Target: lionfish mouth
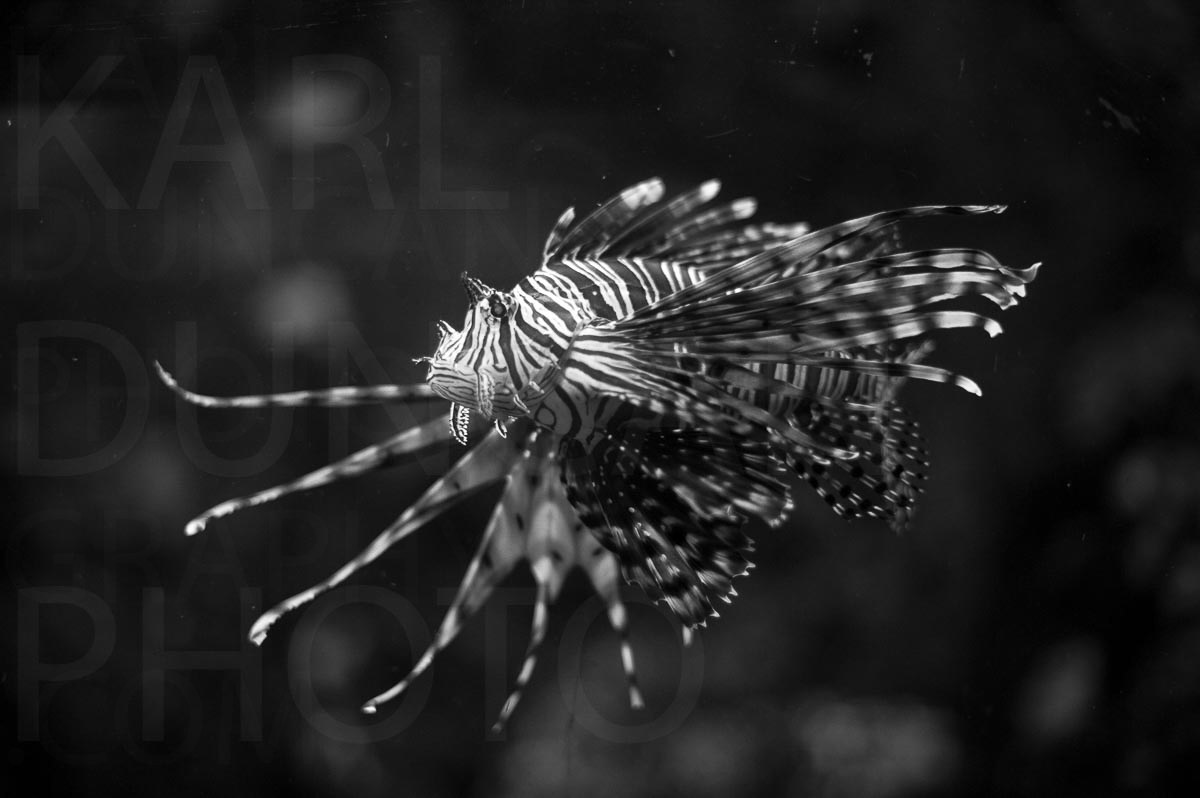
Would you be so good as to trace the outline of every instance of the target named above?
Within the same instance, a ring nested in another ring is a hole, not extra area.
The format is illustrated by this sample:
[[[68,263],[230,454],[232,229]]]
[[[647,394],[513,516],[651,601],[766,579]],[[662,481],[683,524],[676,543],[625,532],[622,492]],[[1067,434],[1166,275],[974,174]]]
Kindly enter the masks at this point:
[[[438,396],[451,402],[470,405],[474,403],[473,389],[477,382],[477,376],[475,372],[459,366],[452,362],[431,357],[427,360],[430,366],[426,381],[431,391]]]

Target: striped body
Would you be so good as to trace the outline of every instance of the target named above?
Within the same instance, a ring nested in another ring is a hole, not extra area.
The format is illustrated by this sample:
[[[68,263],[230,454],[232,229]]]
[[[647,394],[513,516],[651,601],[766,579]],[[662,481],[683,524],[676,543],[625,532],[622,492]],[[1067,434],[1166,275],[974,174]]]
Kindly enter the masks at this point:
[[[1038,270],[1007,268],[980,249],[899,250],[895,229],[899,222],[929,216],[997,212],[993,206],[934,206],[891,211],[812,231],[804,224],[750,224],[754,200],[715,203],[716,180],[666,200],[660,180],[650,180],[625,190],[578,222],[568,209],[547,238],[540,267],[507,292],[462,275],[470,306],[460,331],[443,321],[424,385],[347,388],[247,397],[212,398],[185,390],[160,368],[162,379],[185,400],[211,407],[331,405],[444,398],[452,403],[449,414],[289,483],[216,505],[187,525],[192,535],[216,517],[371,471],[453,438],[467,444],[472,412],[496,425],[362,553],[319,584],[280,603],[256,622],[250,636],[260,643],[275,620],[349,578],[448,507],[497,482],[505,485],[464,579],[431,646],[402,681],[363,705],[368,712],[406,689],[519,562],[528,562],[537,586],[530,649],[498,723],[506,720],[530,676],[548,613],[570,568],[581,567],[603,599],[618,636],[632,705],[641,706],[618,586],[622,577],[662,601],[682,623],[685,640],[736,595],[732,580],[749,572],[751,519],[777,525],[791,512],[795,476],[844,517],[883,517],[897,530],[907,523],[925,477],[926,457],[916,425],[896,403],[896,393],[907,378],[946,383],[979,393],[971,380],[920,362],[929,350],[928,332],[975,327],[995,336],[1000,326],[990,318],[946,303],[975,296],[1004,309],[1016,303]]]
[[[569,259],[558,262],[555,268],[542,268],[520,282],[513,293],[524,298],[535,310],[523,324],[515,324],[511,333],[515,341],[530,342],[516,345],[511,349],[533,352],[540,362],[561,363],[579,328],[598,319],[616,320],[703,279],[703,272],[669,261],[650,261],[635,258]],[[542,393],[529,406],[529,415],[537,424],[561,437],[584,441],[586,448],[593,430],[630,420],[627,408],[603,395],[591,394],[583,387],[592,368],[585,357],[573,363],[567,373],[557,373],[552,384],[542,386]]]
[[[562,261],[555,269],[542,269],[522,281],[512,293],[539,305],[543,322],[513,329],[510,351],[533,352],[529,362],[559,362],[579,327],[595,319],[617,320],[704,279],[705,271],[669,261],[629,258]],[[529,404],[529,415],[540,425],[564,437],[586,439],[593,429],[623,422],[617,402],[605,401],[608,397],[591,395],[580,387],[603,372],[611,380],[612,369],[605,369],[604,352],[598,351],[576,359],[571,370],[559,376],[553,389],[548,388],[538,405]],[[774,380],[793,384],[807,393],[834,398],[854,393],[870,397],[877,387],[878,378],[830,369],[784,362],[778,363],[747,363],[747,367]],[[759,389],[733,389],[733,393],[772,413],[783,414],[795,406],[797,398]]]
[[[430,361],[429,383],[434,391],[449,400],[492,417],[528,417],[557,436],[588,442],[593,431],[633,419],[628,407],[585,388],[605,367],[603,351],[574,359],[567,374],[558,369],[578,330],[597,320],[619,320],[705,278],[704,270],[669,260],[620,257],[608,259],[565,258],[524,278],[511,292],[501,295],[479,283],[479,306],[469,317],[462,334],[452,333]],[[791,383],[806,393],[834,399],[849,395],[878,400],[881,378],[811,365],[780,363],[746,363],[747,367],[776,381]],[[733,393],[772,413],[783,414],[795,406],[797,398],[762,389],[734,388]],[[493,320],[490,297],[501,296],[506,310],[504,317]],[[491,402],[481,401],[482,383],[492,391]],[[841,352],[827,352],[828,357],[845,357]],[[617,376],[609,369],[606,380]]]

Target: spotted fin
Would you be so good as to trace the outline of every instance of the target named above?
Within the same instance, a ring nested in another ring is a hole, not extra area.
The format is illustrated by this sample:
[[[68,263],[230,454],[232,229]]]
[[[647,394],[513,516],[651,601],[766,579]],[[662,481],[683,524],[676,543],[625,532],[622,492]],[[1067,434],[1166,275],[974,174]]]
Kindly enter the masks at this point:
[[[707,432],[684,429],[652,429],[602,433],[587,456],[566,457],[567,496],[584,522],[607,548],[615,553],[625,578],[664,602],[687,627],[701,626],[714,611],[713,601],[731,596],[732,579],[746,572],[745,554],[752,548],[743,528],[748,517],[757,515],[778,523],[791,506],[786,487],[778,478],[778,468],[766,444],[719,438]]]
[[[846,518],[871,517],[883,519],[897,532],[903,531],[910,520],[928,473],[928,453],[917,424],[894,402],[874,410],[828,401],[807,401],[796,409],[795,420],[812,434],[838,444],[856,448],[862,454],[854,460],[818,463],[799,456],[792,462],[796,471],[838,515]]]

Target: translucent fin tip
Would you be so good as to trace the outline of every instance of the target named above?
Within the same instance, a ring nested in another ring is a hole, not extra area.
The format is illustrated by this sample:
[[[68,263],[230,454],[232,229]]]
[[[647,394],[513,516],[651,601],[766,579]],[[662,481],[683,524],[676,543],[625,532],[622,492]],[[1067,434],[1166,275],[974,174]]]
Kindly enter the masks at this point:
[[[259,618],[253,625],[248,635],[248,639],[256,646],[261,646],[268,634],[271,627],[278,618],[270,613]]]
[[[179,388],[178,382],[174,378],[159,361],[155,360],[153,362],[156,374],[162,383],[172,390],[178,392]]]

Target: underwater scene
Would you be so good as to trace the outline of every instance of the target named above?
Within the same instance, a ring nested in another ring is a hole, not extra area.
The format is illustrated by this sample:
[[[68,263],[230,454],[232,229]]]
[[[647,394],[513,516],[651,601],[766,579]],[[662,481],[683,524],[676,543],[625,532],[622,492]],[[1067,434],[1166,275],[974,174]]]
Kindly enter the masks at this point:
[[[3,612],[4,795],[882,796],[1191,794],[1200,781],[1200,327],[1200,20],[1188,4],[784,2],[253,2],[18,3],[6,12],[11,58],[2,102],[8,390]]]

